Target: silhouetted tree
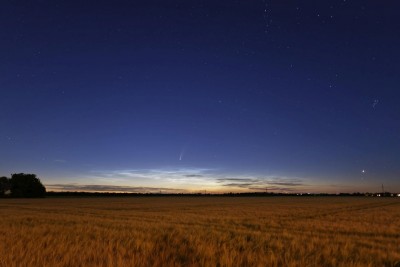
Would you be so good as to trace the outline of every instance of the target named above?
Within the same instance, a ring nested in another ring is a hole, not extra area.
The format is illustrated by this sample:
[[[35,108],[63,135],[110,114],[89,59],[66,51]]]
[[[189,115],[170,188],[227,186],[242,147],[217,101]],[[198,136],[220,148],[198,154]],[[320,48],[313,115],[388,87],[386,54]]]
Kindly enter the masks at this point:
[[[45,188],[38,178],[37,178],[35,174],[28,174],[20,173],[18,174],[12,174],[12,176],[10,180],[11,190],[11,196],[14,197],[44,197],[46,193],[46,189]]]
[[[0,177],[0,197],[4,196],[7,191],[10,190],[10,179],[6,177]]]

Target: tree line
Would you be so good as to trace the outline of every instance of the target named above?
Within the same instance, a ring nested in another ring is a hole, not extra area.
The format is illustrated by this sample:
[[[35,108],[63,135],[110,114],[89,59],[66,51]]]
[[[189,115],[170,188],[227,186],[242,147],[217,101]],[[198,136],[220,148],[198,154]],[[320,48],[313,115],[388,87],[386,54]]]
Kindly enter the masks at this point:
[[[46,190],[45,186],[41,183],[40,179],[34,174],[16,173],[18,174],[12,174],[11,178],[5,177],[0,177],[0,197],[29,197],[27,198],[36,197],[44,197],[46,194]]]

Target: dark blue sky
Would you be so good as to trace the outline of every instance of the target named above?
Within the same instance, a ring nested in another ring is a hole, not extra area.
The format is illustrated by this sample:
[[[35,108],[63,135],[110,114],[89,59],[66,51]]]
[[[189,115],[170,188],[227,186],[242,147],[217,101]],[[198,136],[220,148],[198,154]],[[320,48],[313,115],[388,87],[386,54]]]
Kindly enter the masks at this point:
[[[5,1],[0,11],[0,106],[0,175],[18,172],[32,172],[37,174],[50,189],[68,189],[138,191],[177,190],[251,191],[262,190],[314,192],[379,191],[382,183],[390,191],[400,191],[400,58],[399,3],[394,1],[145,1]]]

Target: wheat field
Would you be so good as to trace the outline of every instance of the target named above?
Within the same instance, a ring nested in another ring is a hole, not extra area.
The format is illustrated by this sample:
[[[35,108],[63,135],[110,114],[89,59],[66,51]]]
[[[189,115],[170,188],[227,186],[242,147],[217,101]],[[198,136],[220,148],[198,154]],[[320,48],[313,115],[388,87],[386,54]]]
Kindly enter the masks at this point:
[[[400,198],[348,197],[209,197],[123,197],[19,199],[0,199],[0,266],[167,266],[398,266],[400,261]]]

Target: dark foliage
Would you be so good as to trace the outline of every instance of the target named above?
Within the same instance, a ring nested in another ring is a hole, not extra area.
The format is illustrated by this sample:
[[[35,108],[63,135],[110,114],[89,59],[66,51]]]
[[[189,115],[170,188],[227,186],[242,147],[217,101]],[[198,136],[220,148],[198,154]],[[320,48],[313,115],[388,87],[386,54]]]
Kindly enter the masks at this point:
[[[45,188],[38,178],[37,178],[35,174],[28,174],[21,173],[17,174],[12,174],[12,176],[10,180],[9,179],[10,184],[11,194],[12,197],[44,197],[46,193],[46,189]]]
[[[10,189],[11,188],[10,184],[10,180],[6,177],[0,177],[0,197],[5,195]]]

